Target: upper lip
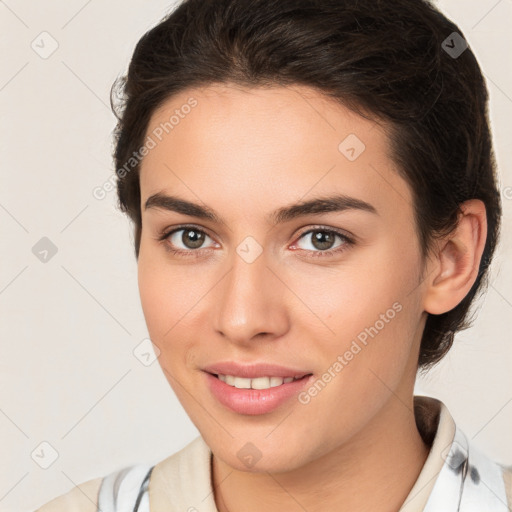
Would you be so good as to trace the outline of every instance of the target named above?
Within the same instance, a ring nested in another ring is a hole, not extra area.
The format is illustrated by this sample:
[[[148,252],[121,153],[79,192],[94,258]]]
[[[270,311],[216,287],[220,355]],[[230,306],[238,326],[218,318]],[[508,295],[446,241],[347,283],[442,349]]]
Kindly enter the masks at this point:
[[[263,363],[241,364],[231,361],[225,361],[212,364],[203,368],[203,371],[217,375],[219,374],[245,378],[255,378],[267,376],[270,377],[301,377],[313,373],[299,369],[268,363]]]

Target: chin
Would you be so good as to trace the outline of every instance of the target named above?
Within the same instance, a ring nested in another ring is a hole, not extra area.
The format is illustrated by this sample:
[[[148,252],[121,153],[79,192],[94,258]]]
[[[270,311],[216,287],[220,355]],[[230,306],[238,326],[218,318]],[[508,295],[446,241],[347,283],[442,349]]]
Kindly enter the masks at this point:
[[[228,436],[223,437],[222,441],[203,437],[216,457],[235,470],[251,473],[285,473],[301,467],[308,462],[307,450],[304,440],[287,437],[284,432],[272,439],[268,435],[269,430],[265,428],[265,433],[258,436],[245,435],[232,438]]]
[[[271,474],[285,473],[296,469],[302,465],[298,460],[291,461],[289,456],[285,453],[267,455],[263,454],[254,456],[252,460],[248,454],[251,450],[246,450],[247,453],[245,453],[239,457],[238,452],[226,451],[221,450],[218,456],[225,463],[235,470],[248,473],[273,473]],[[217,457],[217,452],[213,452],[215,453]]]

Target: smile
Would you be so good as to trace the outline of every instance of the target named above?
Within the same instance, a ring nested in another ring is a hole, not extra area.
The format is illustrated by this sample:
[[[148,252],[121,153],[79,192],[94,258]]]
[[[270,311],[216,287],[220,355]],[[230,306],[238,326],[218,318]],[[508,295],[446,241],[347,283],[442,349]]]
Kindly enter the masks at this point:
[[[261,390],[276,387],[302,378],[304,376],[288,377],[265,376],[256,378],[248,378],[238,377],[231,375],[226,375],[220,374],[216,376],[223,382],[224,382],[230,386],[240,389],[254,389]]]

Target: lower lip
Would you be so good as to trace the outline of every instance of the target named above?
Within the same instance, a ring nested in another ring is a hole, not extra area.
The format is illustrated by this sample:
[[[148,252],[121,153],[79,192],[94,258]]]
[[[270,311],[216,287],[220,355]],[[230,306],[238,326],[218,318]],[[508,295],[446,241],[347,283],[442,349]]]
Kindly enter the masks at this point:
[[[233,411],[240,414],[255,415],[263,414],[271,412],[288,400],[299,393],[306,386],[313,376],[310,375],[294,381],[277,386],[262,390],[237,388],[229,385],[213,375],[206,372],[205,373],[210,390],[221,404]]]

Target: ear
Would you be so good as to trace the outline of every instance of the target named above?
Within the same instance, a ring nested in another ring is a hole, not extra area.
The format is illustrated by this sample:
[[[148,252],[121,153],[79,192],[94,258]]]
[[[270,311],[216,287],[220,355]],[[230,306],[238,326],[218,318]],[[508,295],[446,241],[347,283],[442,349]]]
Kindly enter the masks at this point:
[[[456,229],[447,237],[442,239],[434,255],[424,299],[424,311],[433,314],[441,314],[449,311],[457,306],[464,298],[470,290],[476,280],[487,236],[487,220],[485,206],[481,200],[472,199],[463,203],[460,207],[461,211]]]

